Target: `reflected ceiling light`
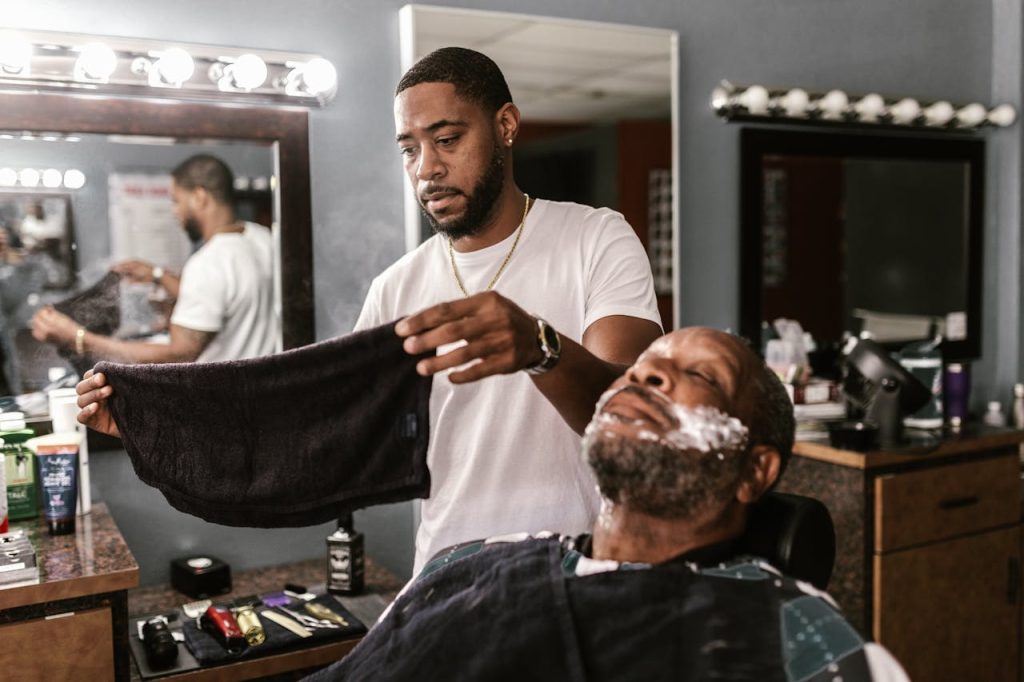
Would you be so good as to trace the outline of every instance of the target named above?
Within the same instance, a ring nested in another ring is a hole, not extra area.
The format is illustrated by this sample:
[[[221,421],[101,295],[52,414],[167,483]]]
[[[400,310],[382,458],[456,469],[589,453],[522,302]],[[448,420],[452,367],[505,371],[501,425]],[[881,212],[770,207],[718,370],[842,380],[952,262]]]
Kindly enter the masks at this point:
[[[23,36],[15,33],[1,33],[0,38],[0,71],[8,74],[27,75],[30,69],[30,65],[34,50],[30,41]]]
[[[63,181],[63,175],[58,169],[50,168],[43,171],[41,178],[43,186],[49,188],[55,188],[60,187]]]
[[[18,174],[18,181],[23,187],[32,188],[36,187],[39,185],[41,177],[38,170],[31,168],[24,168]]]
[[[829,124],[865,124],[910,126],[944,130],[971,130],[986,126],[1007,127],[1016,121],[1016,111],[1012,105],[1003,104],[990,109],[979,103],[958,106],[942,99],[921,104],[915,98],[888,99],[879,94],[851,95],[837,89],[822,93],[810,93],[799,88],[769,88],[759,85],[738,86],[724,79],[712,90],[711,105],[716,114],[729,121],[766,120],[821,122]]]
[[[103,43],[94,42],[85,45],[81,49],[74,68],[74,79],[81,81],[106,83],[117,68],[117,56],[113,49]]]
[[[13,187],[17,184],[18,174],[14,169],[5,167],[6,168],[0,168],[0,187]]]
[[[64,186],[70,189],[79,189],[85,185],[86,178],[83,172],[77,169],[70,169],[65,171],[63,177]]]

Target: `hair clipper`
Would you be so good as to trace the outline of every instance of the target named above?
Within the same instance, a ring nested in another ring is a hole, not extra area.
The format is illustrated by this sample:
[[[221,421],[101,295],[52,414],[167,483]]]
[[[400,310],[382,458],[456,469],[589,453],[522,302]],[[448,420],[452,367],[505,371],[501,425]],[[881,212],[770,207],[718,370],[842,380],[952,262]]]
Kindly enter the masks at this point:
[[[201,628],[210,634],[230,653],[237,653],[245,649],[247,643],[242,631],[235,617],[229,608],[221,606],[211,605],[200,619]]]

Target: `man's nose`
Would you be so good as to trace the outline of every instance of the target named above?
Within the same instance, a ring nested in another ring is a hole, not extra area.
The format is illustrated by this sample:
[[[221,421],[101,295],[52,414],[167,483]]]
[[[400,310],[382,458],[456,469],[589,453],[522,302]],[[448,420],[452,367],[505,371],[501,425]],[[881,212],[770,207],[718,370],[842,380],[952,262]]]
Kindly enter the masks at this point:
[[[430,145],[424,145],[419,157],[419,162],[417,166],[416,173],[417,180],[428,181],[440,177],[443,173],[444,167],[440,160],[440,156],[434,151]]]
[[[672,376],[665,364],[655,359],[642,361],[635,364],[626,372],[626,379],[632,383],[640,384],[650,388],[654,388],[664,393],[671,393],[673,386]]]

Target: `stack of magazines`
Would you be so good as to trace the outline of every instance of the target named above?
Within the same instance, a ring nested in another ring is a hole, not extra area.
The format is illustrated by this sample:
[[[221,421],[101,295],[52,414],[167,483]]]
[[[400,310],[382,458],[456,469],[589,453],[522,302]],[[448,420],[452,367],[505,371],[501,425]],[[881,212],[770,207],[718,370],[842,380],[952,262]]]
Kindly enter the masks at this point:
[[[22,529],[11,533],[0,534],[0,589],[35,583],[39,583],[39,572],[35,550]]]

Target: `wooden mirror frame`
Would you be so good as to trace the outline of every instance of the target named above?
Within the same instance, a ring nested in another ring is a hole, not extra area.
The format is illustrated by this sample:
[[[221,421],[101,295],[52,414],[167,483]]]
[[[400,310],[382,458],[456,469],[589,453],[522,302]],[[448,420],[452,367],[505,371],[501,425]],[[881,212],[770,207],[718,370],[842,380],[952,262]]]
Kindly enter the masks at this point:
[[[309,344],[315,340],[312,265],[312,224],[310,190],[308,113],[305,109],[282,107],[272,108],[148,99],[122,99],[73,94],[5,92],[0,113],[0,130],[13,132],[117,134],[195,139],[214,139],[277,145],[275,211],[279,226],[279,252],[282,344],[287,349]]]

